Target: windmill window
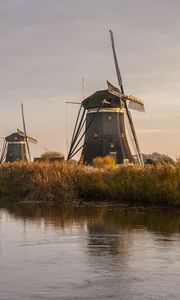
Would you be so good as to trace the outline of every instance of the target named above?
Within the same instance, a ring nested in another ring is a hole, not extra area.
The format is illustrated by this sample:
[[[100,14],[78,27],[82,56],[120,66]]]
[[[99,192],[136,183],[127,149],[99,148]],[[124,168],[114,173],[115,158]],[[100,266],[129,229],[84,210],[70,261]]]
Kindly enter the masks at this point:
[[[108,119],[111,120],[112,118],[112,116],[110,115],[108,115]]]
[[[95,131],[94,136],[95,139],[98,138],[98,135]]]
[[[110,148],[114,148],[115,147],[114,143],[110,143]]]

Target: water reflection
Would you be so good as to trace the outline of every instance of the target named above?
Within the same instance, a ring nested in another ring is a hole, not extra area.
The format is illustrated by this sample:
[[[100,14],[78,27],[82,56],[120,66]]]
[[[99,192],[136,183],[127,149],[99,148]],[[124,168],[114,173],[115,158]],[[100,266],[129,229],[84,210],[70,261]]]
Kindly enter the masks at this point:
[[[156,299],[179,299],[180,253],[179,249],[180,245],[180,212],[159,209],[127,208],[106,205],[73,207],[69,206],[60,207],[26,204],[21,204],[17,206],[10,205],[0,209],[0,299],[76,299],[123,299],[127,300]]]
[[[157,209],[131,208],[115,207],[107,205],[74,207],[69,206],[57,207],[41,205],[23,204],[17,205],[12,205],[5,209],[11,217],[16,220],[23,221],[24,232],[29,223],[32,223],[39,227],[43,226],[44,229],[52,228],[62,230],[70,229],[78,226],[78,231],[83,231],[88,233],[87,244],[89,254],[98,256],[101,255],[125,255],[132,246],[132,237],[134,237],[134,233],[138,233],[138,237],[142,237],[143,240],[146,231],[155,235],[156,240],[160,239],[164,243],[171,243],[173,240],[173,234],[178,234],[180,231],[180,212]],[[137,241],[137,234],[135,238]]]
[[[168,236],[169,235],[180,232],[180,211],[171,210],[156,208],[126,208],[106,205],[106,204],[98,206],[84,206],[80,207],[74,206],[75,207],[68,206],[58,207],[36,204],[37,205],[27,204],[21,204],[17,205],[11,205],[5,208],[14,219],[33,222],[40,225],[43,222],[47,227],[52,226],[55,228],[64,228],[71,227],[75,224],[81,226],[87,225],[89,233],[94,233],[101,234],[108,233],[113,233],[126,230],[142,229]]]

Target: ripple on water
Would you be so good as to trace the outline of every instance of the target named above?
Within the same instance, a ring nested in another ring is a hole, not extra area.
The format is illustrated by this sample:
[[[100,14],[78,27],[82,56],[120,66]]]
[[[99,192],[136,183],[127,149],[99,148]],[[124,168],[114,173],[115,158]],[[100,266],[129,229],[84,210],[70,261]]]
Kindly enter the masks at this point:
[[[167,212],[163,210],[142,210],[103,206],[93,207],[68,207],[54,208],[39,206],[23,205],[0,211],[0,299],[24,299],[94,299],[117,299],[130,300],[153,299],[160,300],[179,299],[180,291],[179,281],[180,275],[180,212]]]

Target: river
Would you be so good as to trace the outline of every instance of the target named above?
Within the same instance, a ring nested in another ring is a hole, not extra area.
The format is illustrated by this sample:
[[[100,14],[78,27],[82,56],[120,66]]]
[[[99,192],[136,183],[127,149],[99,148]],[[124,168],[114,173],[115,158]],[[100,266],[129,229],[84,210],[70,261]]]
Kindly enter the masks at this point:
[[[20,300],[39,299],[62,299],[66,300],[79,299],[121,299],[125,300],[164,299],[180,300],[180,213],[172,210],[159,209],[127,208],[102,204],[98,206],[66,207],[57,208],[26,204],[0,209],[0,299],[7,300],[16,299]]]

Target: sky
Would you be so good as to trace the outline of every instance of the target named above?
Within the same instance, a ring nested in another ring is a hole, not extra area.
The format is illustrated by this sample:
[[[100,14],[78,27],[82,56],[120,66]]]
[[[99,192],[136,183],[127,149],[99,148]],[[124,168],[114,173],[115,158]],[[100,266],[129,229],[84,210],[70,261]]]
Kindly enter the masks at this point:
[[[125,93],[137,96],[144,100],[146,113],[132,111],[132,115],[136,129],[142,153],[160,152],[176,158],[180,156],[180,49],[180,0],[174,0],[47,0],[0,0],[0,136],[4,137],[22,127],[20,103],[24,102],[24,107],[28,132],[39,140],[37,145],[31,145],[32,156],[39,156],[46,150],[60,151],[66,155],[78,109],[77,105],[64,104],[68,101],[82,101],[82,78],[84,78],[85,95],[86,97],[98,90],[105,89],[107,79],[117,86],[117,82],[109,34],[109,29],[113,30],[117,54],[122,75]],[[1,137],[0,147],[3,141]]]

